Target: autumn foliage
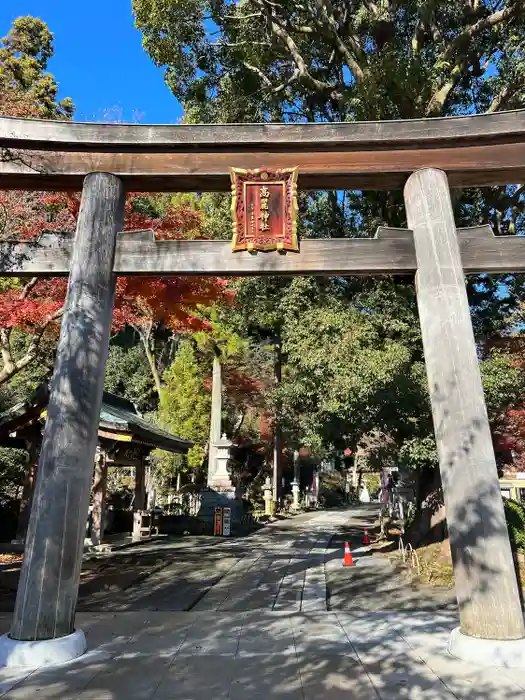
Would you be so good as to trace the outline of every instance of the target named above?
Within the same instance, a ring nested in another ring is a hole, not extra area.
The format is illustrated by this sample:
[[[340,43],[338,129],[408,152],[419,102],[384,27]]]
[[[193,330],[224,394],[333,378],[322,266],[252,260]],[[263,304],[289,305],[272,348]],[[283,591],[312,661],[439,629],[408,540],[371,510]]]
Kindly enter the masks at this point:
[[[206,277],[133,277],[118,279],[114,317],[114,327],[117,331],[127,324],[138,326],[147,323],[162,323],[167,327],[178,331],[203,329],[207,324],[195,316],[196,306],[220,300],[228,300],[231,295],[224,280]],[[0,200],[8,212],[10,239],[35,240],[45,230],[73,232],[79,209],[79,196],[60,193],[33,195],[29,193],[2,193]],[[19,289],[10,289],[0,294],[0,327],[22,327],[27,331],[41,328],[63,304],[67,285],[64,279],[41,279]],[[197,238],[202,215],[188,206],[168,206],[162,216],[153,218],[134,210],[134,202],[144,195],[129,195],[126,205],[125,230],[152,229],[157,239]]]
[[[224,280],[208,277],[121,277],[117,281],[113,326],[116,332],[128,325],[138,331],[144,343],[148,344],[152,333],[160,326],[182,333],[208,329],[208,323],[198,312],[199,307],[219,301],[229,302],[233,297]],[[64,278],[35,279],[23,285],[14,285],[0,293],[0,327],[4,334],[10,329],[19,328],[37,338],[58,332],[60,316],[66,294],[67,282]],[[69,232],[73,235],[80,206],[79,194],[9,192],[0,194],[0,204],[6,209],[8,225],[2,236],[4,239],[37,240],[43,231]],[[130,194],[126,202],[124,231],[152,229],[157,239],[170,239],[198,238],[203,215],[188,203],[178,203],[170,198],[155,202],[150,195]]]

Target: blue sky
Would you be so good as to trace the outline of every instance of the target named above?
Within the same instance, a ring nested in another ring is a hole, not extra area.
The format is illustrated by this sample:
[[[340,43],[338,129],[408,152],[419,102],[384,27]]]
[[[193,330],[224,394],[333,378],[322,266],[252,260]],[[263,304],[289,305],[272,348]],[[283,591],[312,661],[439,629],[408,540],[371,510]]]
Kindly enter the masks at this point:
[[[49,71],[54,74],[59,84],[61,97],[71,97],[76,106],[75,121],[117,120],[147,123],[176,123],[181,117],[181,107],[164,83],[162,70],[155,67],[141,46],[141,34],[134,27],[130,0],[89,0],[82,2],[67,0],[0,0],[0,36],[7,34],[15,18],[24,15],[37,16],[46,22],[55,36],[55,55],[49,64]]]

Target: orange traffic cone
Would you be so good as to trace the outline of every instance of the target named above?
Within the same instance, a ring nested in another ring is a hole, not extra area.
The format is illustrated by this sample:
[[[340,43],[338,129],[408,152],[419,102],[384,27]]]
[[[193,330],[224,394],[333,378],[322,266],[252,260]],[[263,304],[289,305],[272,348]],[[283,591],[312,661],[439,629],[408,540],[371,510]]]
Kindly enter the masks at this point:
[[[369,537],[367,528],[364,529],[363,545],[370,545],[370,539]]]
[[[352,555],[349,544],[348,542],[345,542],[345,546],[344,557],[343,566],[354,566],[353,558]]]

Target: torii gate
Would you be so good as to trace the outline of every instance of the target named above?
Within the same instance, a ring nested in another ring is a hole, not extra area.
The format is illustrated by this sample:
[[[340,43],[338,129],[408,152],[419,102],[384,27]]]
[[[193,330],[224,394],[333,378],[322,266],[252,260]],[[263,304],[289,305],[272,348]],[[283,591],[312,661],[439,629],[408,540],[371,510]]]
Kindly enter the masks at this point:
[[[156,126],[91,124],[0,118],[0,188],[66,190],[83,189],[75,240],[45,235],[36,243],[3,243],[0,247],[0,275],[70,275],[26,548],[11,631],[2,643],[11,664],[22,662],[30,640],[33,663],[38,649],[42,659],[72,658],[86,650],[84,637],[74,626],[82,553],[82,541],[89,500],[116,274],[283,275],[416,274],[416,288],[462,627],[452,633],[451,649],[456,655],[486,663],[525,663],[525,630],[498,480],[464,280],[464,273],[525,272],[525,238],[493,236],[488,226],[456,230],[448,185],[458,188],[525,182],[525,110],[455,118],[333,124],[268,124]],[[230,167],[252,169],[260,167],[275,168],[299,167],[299,186],[305,189],[360,189],[403,188],[410,230],[380,228],[373,240],[312,240],[302,242],[300,253],[271,254],[232,253],[229,243],[213,241],[155,241],[151,232],[119,233],[122,227],[125,190],[152,191],[228,191]]]

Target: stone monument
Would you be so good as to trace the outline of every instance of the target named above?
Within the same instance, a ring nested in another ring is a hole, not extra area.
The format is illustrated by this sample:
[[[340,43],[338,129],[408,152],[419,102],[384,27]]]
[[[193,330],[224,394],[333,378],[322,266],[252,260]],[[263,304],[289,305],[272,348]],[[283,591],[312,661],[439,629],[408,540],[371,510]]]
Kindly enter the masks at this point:
[[[209,445],[208,450],[208,467],[207,488],[201,492],[201,502],[198,517],[208,524],[212,524],[215,507],[231,507],[231,521],[233,526],[240,521],[242,513],[242,503],[232,482],[228,469],[232,443],[223,432],[221,435],[222,421],[222,370],[220,357],[215,355],[213,365],[212,388],[212,398]]]

